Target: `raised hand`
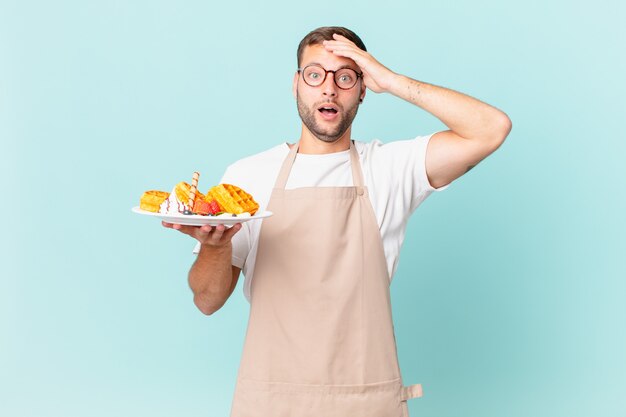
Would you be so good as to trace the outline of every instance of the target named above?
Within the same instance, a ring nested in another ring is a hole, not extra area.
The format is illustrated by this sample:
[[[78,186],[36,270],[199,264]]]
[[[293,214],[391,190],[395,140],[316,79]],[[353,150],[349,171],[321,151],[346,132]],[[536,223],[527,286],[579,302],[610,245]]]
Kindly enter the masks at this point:
[[[369,53],[361,49],[350,40],[338,34],[333,35],[334,40],[324,40],[323,45],[327,51],[334,53],[336,55],[345,57],[353,60],[360,68],[363,73],[363,79],[366,87],[374,92],[379,93],[388,91],[393,81],[397,74],[392,71],[380,63]]]

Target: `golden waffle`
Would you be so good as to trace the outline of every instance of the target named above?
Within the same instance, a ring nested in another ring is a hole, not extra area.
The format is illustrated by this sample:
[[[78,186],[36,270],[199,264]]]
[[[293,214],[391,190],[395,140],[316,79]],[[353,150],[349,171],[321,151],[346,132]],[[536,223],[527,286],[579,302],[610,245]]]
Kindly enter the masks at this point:
[[[151,190],[143,193],[140,199],[140,208],[147,211],[154,212],[158,212],[161,204],[169,197],[169,193],[163,191]]]
[[[253,199],[251,195],[247,193],[238,187],[230,184],[221,184],[211,188],[207,193],[206,200],[215,200],[223,208],[225,212],[239,214],[247,212],[254,216],[259,207],[258,203]]]
[[[181,182],[176,184],[175,188],[176,198],[182,203],[186,205],[188,204],[190,196],[191,185],[185,182]],[[202,200],[206,197],[198,191],[196,191],[194,202],[194,207],[197,200]]]

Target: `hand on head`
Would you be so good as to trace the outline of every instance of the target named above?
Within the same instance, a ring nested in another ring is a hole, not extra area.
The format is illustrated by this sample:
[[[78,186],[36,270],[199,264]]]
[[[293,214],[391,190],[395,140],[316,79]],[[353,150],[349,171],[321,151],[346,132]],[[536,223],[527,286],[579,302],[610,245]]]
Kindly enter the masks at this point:
[[[326,50],[336,55],[345,57],[351,59],[357,64],[363,73],[363,80],[367,88],[377,93],[388,91],[396,74],[376,60],[371,54],[359,48],[356,44],[345,37],[338,34],[333,35],[334,40],[327,40],[323,41],[323,45]]]

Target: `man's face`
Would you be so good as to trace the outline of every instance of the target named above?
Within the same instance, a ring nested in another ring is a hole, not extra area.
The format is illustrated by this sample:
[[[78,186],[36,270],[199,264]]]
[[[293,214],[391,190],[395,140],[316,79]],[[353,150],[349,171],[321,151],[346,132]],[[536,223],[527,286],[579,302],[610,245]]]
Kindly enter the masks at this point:
[[[312,87],[304,82],[302,73],[295,75],[293,86],[294,92],[297,102],[298,111],[304,125],[317,138],[325,142],[334,142],[341,138],[350,127],[357,113],[359,101],[365,94],[365,88],[361,79],[349,90],[340,89],[335,83],[333,73],[328,73],[325,80],[320,86]],[[333,53],[326,51],[322,45],[313,45],[305,48],[302,55],[301,68],[315,64],[327,70],[337,70],[341,68],[350,68],[360,73],[359,67],[350,59],[334,55]]]

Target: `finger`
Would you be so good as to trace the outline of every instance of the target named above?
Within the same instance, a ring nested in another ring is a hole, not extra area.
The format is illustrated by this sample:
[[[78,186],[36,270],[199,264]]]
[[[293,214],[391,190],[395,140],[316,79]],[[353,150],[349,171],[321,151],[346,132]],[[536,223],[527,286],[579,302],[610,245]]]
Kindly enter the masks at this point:
[[[222,238],[230,241],[234,235],[235,234],[242,228],[242,224],[241,223],[237,223],[232,226],[232,227],[225,231]]]
[[[211,233],[213,229],[211,225],[201,225],[203,226],[197,228],[196,233],[192,236],[201,242],[206,242],[210,237]]]
[[[351,47],[344,45],[334,45],[326,44],[328,45],[324,45],[324,46],[326,50],[331,52],[339,50],[350,50]],[[353,48],[352,48],[353,50],[355,49]],[[355,52],[356,54],[356,49]]]
[[[324,45],[326,45],[331,44],[329,45],[338,44],[348,44],[355,45],[352,43],[349,42],[351,41],[346,41],[339,39],[334,39],[332,40],[325,40],[321,43]]]
[[[171,228],[178,231],[182,233],[193,237],[196,238],[200,228],[197,226],[190,226],[178,224],[172,224]]]
[[[194,227],[194,232],[190,235],[193,237],[197,240],[201,242],[205,242],[206,240],[210,238],[211,230],[212,230],[210,226],[206,227],[206,225],[202,226]]]
[[[355,46],[357,45],[354,42],[342,35],[335,33],[334,35],[333,33],[333,38],[339,40],[350,43],[351,44]],[[358,49],[358,46],[357,47]]]
[[[334,33],[333,36],[334,39],[341,39],[345,40],[349,42],[353,42],[349,40],[349,39],[342,35],[337,33]]]
[[[208,224],[204,224],[206,225],[202,225],[200,228],[201,231],[208,234],[209,233],[213,230],[212,226]]]
[[[363,51],[355,45],[353,44],[340,41],[324,41],[323,46],[327,48],[337,48],[341,47],[354,49],[356,51]]]
[[[337,48],[341,47],[345,48],[349,48],[355,51],[356,52],[366,52],[353,43],[349,41],[345,41],[335,40],[333,41],[325,41],[323,42],[323,46],[327,48]]]
[[[365,64],[365,58],[358,54],[358,52],[352,50],[334,49],[329,52],[331,52],[335,55],[345,57],[353,60],[358,66],[362,68]]]
[[[351,51],[357,54],[364,56],[367,54],[366,52],[356,47],[357,46],[342,44],[336,44],[332,45],[330,44],[325,45],[325,46],[327,50],[336,50]]]
[[[333,47],[327,46],[326,49],[327,51],[332,53],[335,54],[341,54],[341,56],[345,56],[349,55],[354,57],[356,53],[352,51],[345,49],[337,47]]]
[[[326,50],[337,54],[342,53],[341,57],[342,56],[346,56],[351,58],[356,61],[358,59],[365,59],[366,53],[358,48],[346,45],[334,45],[336,46],[325,45]]]
[[[213,242],[218,243],[222,237],[226,228],[223,224],[220,224],[214,227],[216,228],[213,230],[212,237]]]

